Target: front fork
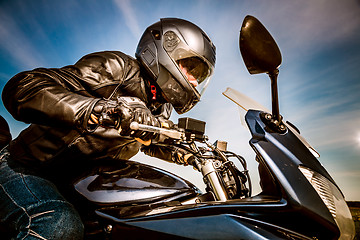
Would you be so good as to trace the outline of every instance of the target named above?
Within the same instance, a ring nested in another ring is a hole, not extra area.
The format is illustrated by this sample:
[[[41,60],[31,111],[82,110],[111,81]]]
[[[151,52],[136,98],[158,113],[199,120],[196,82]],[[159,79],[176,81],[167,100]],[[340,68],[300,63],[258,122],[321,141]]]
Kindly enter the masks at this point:
[[[201,171],[204,179],[206,179],[205,182],[209,182],[208,183],[213,191],[216,199],[218,201],[224,201],[228,200],[228,195],[224,187],[222,182],[220,181],[219,174],[217,171],[216,166],[213,166],[217,163],[211,160],[205,160],[202,164]]]
[[[197,167],[201,172],[202,173],[205,184],[207,184],[213,192],[215,196],[216,201],[226,201],[230,198],[229,197],[222,181],[221,180],[220,175],[217,169],[221,166],[217,165],[221,164],[221,163],[212,159],[207,159],[200,161],[199,159],[195,159],[195,160]],[[196,145],[194,144],[189,144],[193,151],[200,152]],[[216,150],[214,146],[208,143],[206,143],[212,150]]]

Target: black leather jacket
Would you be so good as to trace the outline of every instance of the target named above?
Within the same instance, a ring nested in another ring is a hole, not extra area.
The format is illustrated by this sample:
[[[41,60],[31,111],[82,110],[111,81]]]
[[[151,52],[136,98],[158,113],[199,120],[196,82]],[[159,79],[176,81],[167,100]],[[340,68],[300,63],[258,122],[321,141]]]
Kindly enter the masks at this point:
[[[11,140],[11,135],[9,127],[5,119],[0,115],[0,151],[6,146],[8,145]]]
[[[66,161],[70,164],[75,163],[81,159],[100,159],[108,157],[116,159],[129,159],[137,153],[141,144],[132,138],[120,136],[116,130],[99,126],[94,130],[90,130],[87,125],[88,118],[95,104],[101,99],[114,99],[118,96],[130,96],[137,97],[145,102],[154,115],[159,115],[168,119],[173,108],[158,95],[156,100],[152,100],[149,84],[136,60],[120,52],[114,51],[106,51],[87,55],[80,59],[76,64],[58,69],[47,69],[41,68],[20,73],[10,79],[4,88],[2,96],[5,106],[15,119],[31,124],[27,129],[23,130],[17,138],[10,143],[10,151],[12,158],[30,167],[38,168],[57,161]]]

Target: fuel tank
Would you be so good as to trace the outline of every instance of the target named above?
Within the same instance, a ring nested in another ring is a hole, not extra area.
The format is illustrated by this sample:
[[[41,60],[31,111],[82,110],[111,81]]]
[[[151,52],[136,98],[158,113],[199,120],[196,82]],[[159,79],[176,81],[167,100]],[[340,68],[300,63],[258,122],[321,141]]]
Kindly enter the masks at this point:
[[[73,181],[73,186],[76,194],[92,204],[104,206],[105,205],[112,205],[149,204],[166,201],[183,201],[195,197],[201,193],[199,189],[194,185],[178,176],[171,173],[152,166],[147,165],[133,161],[118,161],[111,160],[107,161],[101,161],[101,164],[97,164],[86,170],[82,176]]]

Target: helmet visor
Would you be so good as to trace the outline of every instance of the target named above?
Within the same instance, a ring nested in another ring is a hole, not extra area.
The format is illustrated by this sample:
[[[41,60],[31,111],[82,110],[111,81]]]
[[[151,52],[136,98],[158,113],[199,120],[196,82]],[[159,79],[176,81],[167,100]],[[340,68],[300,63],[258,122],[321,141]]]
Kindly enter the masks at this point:
[[[177,61],[177,63],[182,71],[187,77],[189,80],[189,76],[194,78],[196,79],[198,84],[199,84],[205,80],[210,74],[211,73],[208,66],[203,60],[198,57],[188,57],[190,58],[181,59]]]

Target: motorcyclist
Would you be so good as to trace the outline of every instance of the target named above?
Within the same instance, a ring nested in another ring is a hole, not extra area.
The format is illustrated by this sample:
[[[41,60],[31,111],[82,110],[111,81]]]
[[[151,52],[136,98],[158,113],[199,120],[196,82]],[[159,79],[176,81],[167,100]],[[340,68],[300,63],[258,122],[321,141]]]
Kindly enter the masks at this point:
[[[165,17],[147,28],[140,40],[136,52],[136,59],[118,51],[107,51],[94,53],[84,56],[76,64],[56,69],[40,68],[20,73],[10,79],[4,88],[2,96],[5,106],[15,119],[31,124],[0,153],[0,224],[14,232],[17,238],[35,237],[42,239],[81,239],[83,235],[83,227],[79,215],[73,207],[59,192],[54,185],[68,174],[76,174],[76,170],[84,166],[89,159],[95,161],[110,157],[117,159],[129,159],[138,152],[143,143],[149,145],[156,136],[149,133],[128,129],[131,121],[156,126],[172,123],[168,120],[173,107],[178,114],[186,113],[199,101],[202,91],[213,71],[215,60],[215,47],[209,38],[199,27],[185,20]],[[151,144],[143,152],[179,163],[184,163],[184,157],[180,154],[174,154],[174,150],[151,151]]]

